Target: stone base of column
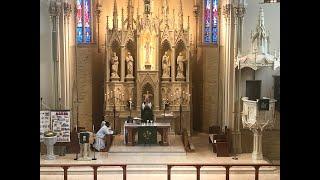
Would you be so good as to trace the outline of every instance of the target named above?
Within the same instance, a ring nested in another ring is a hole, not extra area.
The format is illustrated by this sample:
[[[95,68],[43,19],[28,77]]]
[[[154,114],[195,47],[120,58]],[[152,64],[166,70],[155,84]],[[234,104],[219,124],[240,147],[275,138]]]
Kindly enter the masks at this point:
[[[185,81],[186,78],[181,74],[178,74],[176,78],[177,81]]]
[[[252,159],[255,160],[263,160],[263,156],[262,152],[258,153],[260,152],[253,152],[252,155]]]
[[[239,131],[234,131],[230,134],[232,134],[232,152],[236,154],[238,154],[242,153],[241,142],[241,132]]]
[[[125,78],[126,81],[133,81],[134,80],[134,76],[131,75],[127,75]]]
[[[263,159],[262,146],[262,132],[259,130],[253,130],[254,135],[253,146],[252,159],[255,160],[261,160]]]
[[[161,79],[163,81],[170,81],[171,77],[167,76],[162,76]]]
[[[111,77],[111,81],[119,81],[120,79],[119,75],[118,77]]]

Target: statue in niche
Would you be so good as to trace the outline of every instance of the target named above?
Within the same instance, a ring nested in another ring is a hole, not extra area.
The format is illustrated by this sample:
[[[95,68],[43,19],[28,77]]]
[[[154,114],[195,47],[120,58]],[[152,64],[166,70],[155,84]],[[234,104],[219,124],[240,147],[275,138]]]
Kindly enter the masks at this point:
[[[178,57],[177,58],[177,66],[178,64],[177,71],[177,78],[184,78],[184,62],[187,60],[183,57],[182,52],[180,52]]]
[[[151,9],[150,0],[144,0],[145,5],[144,3],[145,9],[145,13],[148,14],[149,14]]]
[[[112,63],[111,70],[112,70],[111,73],[111,77],[113,78],[117,78],[119,77],[118,72],[118,67],[119,63],[118,56],[117,57],[116,52],[114,52],[112,57],[111,60],[111,65]]]
[[[162,58],[162,68],[163,74],[162,72],[162,77],[169,77],[170,75],[170,60],[168,54],[167,56],[167,51],[166,51]]]
[[[147,40],[144,46],[146,54],[146,60],[145,64],[148,64],[146,65],[150,64],[150,58],[151,52],[153,48],[151,45],[150,40],[150,38],[147,38]]]
[[[133,77],[133,62],[134,60],[130,52],[128,52],[128,54],[126,58],[127,66],[127,77]]]

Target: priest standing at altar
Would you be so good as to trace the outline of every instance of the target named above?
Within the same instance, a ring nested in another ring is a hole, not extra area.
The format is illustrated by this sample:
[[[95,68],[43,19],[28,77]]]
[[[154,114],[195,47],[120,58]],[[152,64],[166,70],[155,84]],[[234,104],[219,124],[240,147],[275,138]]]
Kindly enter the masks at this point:
[[[142,122],[146,123],[148,119],[149,120],[153,120],[153,116],[152,105],[148,96],[146,98],[145,96],[144,103],[143,101],[141,108],[142,106],[141,111],[141,116]]]

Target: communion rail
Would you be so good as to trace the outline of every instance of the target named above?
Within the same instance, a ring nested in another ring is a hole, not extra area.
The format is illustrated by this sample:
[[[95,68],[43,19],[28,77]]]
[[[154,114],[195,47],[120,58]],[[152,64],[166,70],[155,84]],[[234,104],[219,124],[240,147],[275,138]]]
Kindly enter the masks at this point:
[[[123,180],[126,180],[126,176],[127,174],[126,169],[127,171],[127,165],[125,164],[40,164],[40,167],[62,167],[64,171],[64,180],[67,180],[68,178],[68,168],[73,167],[91,167],[93,168],[93,172],[94,180],[97,180],[97,169],[100,167],[110,166],[117,167],[122,167],[123,171]]]
[[[172,167],[179,166],[187,166],[194,167],[196,168],[197,180],[200,180],[200,170],[202,167],[215,166],[225,167],[226,171],[226,180],[229,180],[230,173],[230,169],[232,166],[253,167],[255,168],[255,180],[259,180],[259,171],[260,167],[265,166],[272,166],[270,167],[276,166],[280,166],[280,164],[186,164],[180,163],[182,164],[167,164],[167,180],[171,180],[171,171]],[[91,167],[93,168],[93,172],[94,180],[97,180],[97,169],[100,167],[111,166],[115,167],[117,166],[122,167],[123,171],[123,180],[126,180],[127,172],[127,164],[40,164],[40,167],[59,167],[63,168],[64,172],[64,180],[68,180],[68,169],[71,167]]]
[[[167,164],[167,180],[171,180],[171,168],[175,166],[189,166],[194,167],[196,168],[197,180],[200,180],[200,169],[205,166],[221,166],[225,167],[226,171],[226,180],[229,180],[230,170],[231,167],[234,166],[254,167],[255,169],[255,180],[259,180],[259,171],[260,167],[265,166],[280,166],[280,164]]]

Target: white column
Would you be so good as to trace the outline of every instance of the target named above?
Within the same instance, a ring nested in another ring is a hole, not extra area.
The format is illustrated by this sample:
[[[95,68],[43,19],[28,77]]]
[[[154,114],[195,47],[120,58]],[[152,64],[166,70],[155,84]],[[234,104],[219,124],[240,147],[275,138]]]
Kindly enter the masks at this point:
[[[59,66],[58,43],[58,33],[59,21],[60,9],[61,5],[54,1],[52,1],[50,2],[49,11],[50,15],[52,24],[52,37],[51,35],[52,43],[52,59],[54,63],[54,68],[53,72],[54,72],[53,78],[54,86],[53,84],[54,92],[54,108],[58,108],[59,88]]]
[[[236,91],[238,91],[234,93],[235,95],[235,103],[234,101],[235,107],[236,116],[234,119],[234,127],[235,125],[234,132],[233,131],[235,142],[234,147],[235,153],[240,153],[242,152],[241,143],[241,133],[240,129],[241,123],[241,117],[240,113],[241,109],[240,110],[241,104],[241,76],[241,67],[237,67],[237,74],[234,75],[237,76],[236,80]],[[235,57],[236,57],[242,53],[242,36],[243,22],[243,18],[245,14],[245,9],[244,4],[239,4],[235,9],[235,13],[237,17],[236,20],[237,20],[236,27],[236,40]]]
[[[255,160],[261,160],[263,159],[262,146],[262,132],[260,130],[254,129],[253,130],[254,137],[253,142],[253,146],[252,159]]]

